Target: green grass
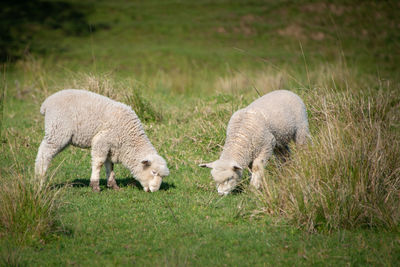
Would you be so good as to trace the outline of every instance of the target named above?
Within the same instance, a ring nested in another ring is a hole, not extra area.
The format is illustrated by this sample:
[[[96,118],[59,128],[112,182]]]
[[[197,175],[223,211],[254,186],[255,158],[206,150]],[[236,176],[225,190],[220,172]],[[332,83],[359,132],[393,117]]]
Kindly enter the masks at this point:
[[[399,208],[399,84],[398,21],[395,2],[341,2],[329,3],[303,1],[299,3],[243,1],[182,2],[176,1],[117,2],[97,1],[88,19],[95,25],[107,25],[88,36],[72,37],[46,30],[33,40],[32,46],[47,47],[45,55],[29,55],[7,67],[1,82],[4,89],[0,165],[1,186],[0,198],[22,196],[25,191],[58,204],[45,211],[47,201],[29,201],[24,207],[37,212],[16,221],[11,229],[6,223],[14,217],[6,215],[0,219],[0,265],[165,265],[169,266],[198,265],[397,265],[400,260]],[[101,193],[93,194],[89,186],[91,151],[70,147],[53,159],[49,174],[49,191],[42,192],[30,183],[35,157],[43,135],[43,118],[39,112],[40,103],[50,94],[63,88],[85,88],[131,105],[137,112],[152,143],[167,160],[171,173],[158,193],[145,193],[124,167],[116,165],[117,182],[122,189],[117,191],[108,190],[102,172]],[[274,158],[266,170],[265,189],[258,193],[249,189],[246,172],[242,193],[219,198],[208,171],[197,167],[199,163],[217,159],[224,141],[227,122],[234,111],[247,105],[261,94],[280,88],[291,89],[303,98],[308,110],[314,145],[302,150],[293,149],[292,159],[283,166],[276,166]],[[25,202],[16,200],[0,207],[1,213]],[[30,214],[18,207],[15,214]]]

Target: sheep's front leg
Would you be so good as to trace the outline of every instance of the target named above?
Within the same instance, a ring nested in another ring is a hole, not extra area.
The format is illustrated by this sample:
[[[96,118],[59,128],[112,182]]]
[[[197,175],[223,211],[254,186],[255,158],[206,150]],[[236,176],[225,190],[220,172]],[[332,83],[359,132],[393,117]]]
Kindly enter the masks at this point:
[[[108,158],[105,163],[106,173],[107,183],[107,187],[112,188],[115,190],[118,190],[119,188],[115,180],[115,172],[114,174],[113,167],[114,165]]]
[[[265,134],[265,141],[264,143],[265,145],[261,151],[261,152],[254,160],[252,164],[252,175],[250,183],[254,188],[259,189],[261,188],[262,182],[264,175],[264,168],[267,162],[272,155],[276,145],[276,139],[271,133],[267,132]]]
[[[262,184],[262,182],[264,175],[264,169],[268,160],[272,155],[272,149],[269,149],[259,154],[260,155],[253,161],[252,166],[252,174],[250,184],[256,189],[260,189]]]
[[[101,168],[107,159],[108,151],[109,153],[109,148],[107,144],[107,140],[105,137],[105,133],[102,133],[95,136],[92,141],[92,148],[91,152],[92,160],[92,171],[90,181],[90,187],[91,185],[93,191],[96,192],[100,192],[100,188],[99,184],[100,178],[100,172]]]
[[[253,161],[252,168],[252,174],[250,184],[256,189],[260,189],[262,181],[262,179],[264,175],[264,171],[265,159],[258,157]]]
[[[96,192],[100,192],[100,188],[99,184],[100,178],[100,171],[102,166],[104,162],[101,158],[94,158],[92,155],[92,171],[90,181],[90,186],[91,186],[93,191]]]

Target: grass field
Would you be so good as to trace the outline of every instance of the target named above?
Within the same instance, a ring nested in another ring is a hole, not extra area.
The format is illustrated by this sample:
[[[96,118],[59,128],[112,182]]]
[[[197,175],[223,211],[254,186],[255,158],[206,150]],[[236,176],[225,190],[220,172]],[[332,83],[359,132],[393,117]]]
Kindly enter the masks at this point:
[[[32,51],[16,61],[2,65],[0,188],[0,266],[105,265],[163,265],[167,266],[216,265],[372,265],[395,266],[400,262],[400,95],[399,91],[400,29],[396,2],[340,1],[334,3],[318,1],[155,1],[69,1],[86,12],[86,18],[92,26],[88,34],[75,36],[58,29],[32,27],[34,34],[29,46]],[[48,173],[49,181],[45,188],[39,188],[33,178],[34,160],[43,135],[43,118],[39,112],[40,103],[52,93],[65,88],[83,88],[105,95],[132,106],[141,119],[149,138],[168,163],[171,173],[157,193],[145,193],[124,166],[116,165],[118,191],[107,189],[103,170],[100,194],[93,193],[89,185],[91,151],[69,147],[55,158]],[[259,193],[248,186],[249,172],[245,172],[242,192],[224,197],[218,196],[209,171],[198,167],[199,163],[217,159],[224,143],[226,124],[234,111],[247,105],[260,95],[281,88],[299,93],[307,106],[313,145],[298,150],[293,144],[291,159],[281,167],[273,157],[266,169],[265,184]]]

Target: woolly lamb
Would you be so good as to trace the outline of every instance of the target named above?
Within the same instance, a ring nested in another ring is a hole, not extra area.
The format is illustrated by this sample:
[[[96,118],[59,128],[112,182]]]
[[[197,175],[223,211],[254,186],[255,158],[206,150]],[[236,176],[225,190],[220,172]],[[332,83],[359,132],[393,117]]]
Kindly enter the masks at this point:
[[[60,91],[48,97],[43,103],[40,110],[41,114],[45,115],[45,136],[39,148],[35,164],[35,174],[41,178],[41,185],[44,180],[44,176],[51,160],[69,144],[83,148],[91,148],[92,168],[90,183],[94,192],[100,192],[99,182],[101,168],[104,163],[106,170],[107,186],[115,189],[119,189],[116,183],[113,168],[114,163],[121,163],[130,170],[135,177],[141,184],[146,192],[154,192],[159,189],[163,178],[169,174],[169,170],[165,161],[157,152],[146,135],[139,119],[133,110],[128,106],[92,92],[81,90],[68,89]]]
[[[310,136],[308,126],[307,114],[305,105],[298,95],[286,90],[278,90],[267,94],[256,100],[247,107],[236,112],[232,116],[228,124],[226,141],[221,155],[219,159],[211,163],[201,164],[198,166],[212,168],[211,173],[216,184],[219,195],[227,195],[236,187],[240,180],[244,168],[249,166],[252,172],[251,185],[258,189],[260,188],[265,166],[267,161],[275,150],[278,156],[285,156],[289,153],[288,144],[292,139],[298,144],[306,144]]]

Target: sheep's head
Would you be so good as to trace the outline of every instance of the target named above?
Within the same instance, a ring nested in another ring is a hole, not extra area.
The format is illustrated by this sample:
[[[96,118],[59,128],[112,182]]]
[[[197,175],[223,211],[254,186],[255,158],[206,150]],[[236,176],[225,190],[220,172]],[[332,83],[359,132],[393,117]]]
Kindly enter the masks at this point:
[[[153,192],[158,191],[161,185],[162,181],[164,177],[169,175],[169,170],[167,166],[166,162],[161,156],[157,155],[150,155],[141,160],[141,168],[142,168],[140,177],[137,178],[146,192],[150,191]]]
[[[230,193],[238,184],[241,178],[242,173],[242,169],[237,163],[233,161],[222,160],[218,160],[213,162],[199,165],[200,167],[204,167],[211,168],[211,174],[213,178],[216,183],[217,190],[220,195],[226,195]]]

